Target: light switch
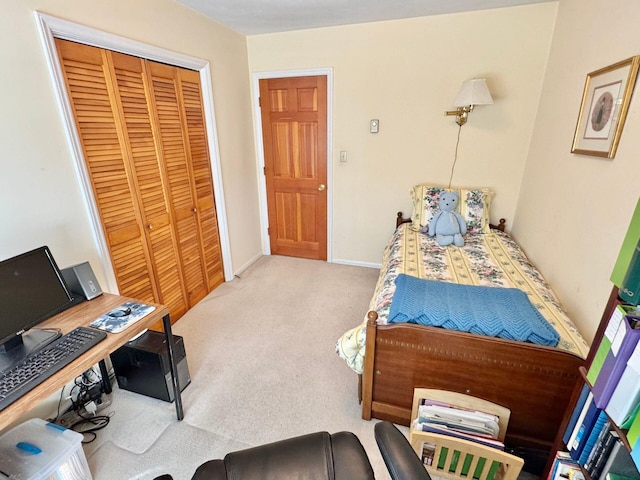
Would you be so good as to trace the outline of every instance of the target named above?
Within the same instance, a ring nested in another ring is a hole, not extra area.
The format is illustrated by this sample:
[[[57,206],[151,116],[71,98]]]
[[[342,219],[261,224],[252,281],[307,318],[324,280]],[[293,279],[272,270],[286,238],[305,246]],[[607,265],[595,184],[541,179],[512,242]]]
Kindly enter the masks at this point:
[[[370,121],[370,133],[378,133],[379,129],[379,120],[377,119],[373,119],[371,120]]]
[[[340,151],[340,162],[346,163],[347,161],[347,151]]]

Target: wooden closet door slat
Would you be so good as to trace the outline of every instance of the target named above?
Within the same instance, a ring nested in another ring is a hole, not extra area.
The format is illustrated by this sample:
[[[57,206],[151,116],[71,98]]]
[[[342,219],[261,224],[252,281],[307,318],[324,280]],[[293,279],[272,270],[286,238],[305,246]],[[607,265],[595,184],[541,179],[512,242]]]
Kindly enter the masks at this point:
[[[141,211],[142,223],[149,246],[155,277],[159,292],[159,302],[169,307],[171,316],[174,320],[179,319],[188,309],[180,267],[180,261],[177,242],[173,230],[167,199],[167,192],[163,184],[161,160],[156,145],[149,106],[149,93],[145,83],[144,60],[136,57],[114,52],[108,52],[112,66],[115,90],[126,149],[133,173],[133,180]]]
[[[56,39],[58,53],[66,80],[66,84],[89,175],[92,183],[95,201],[100,212],[103,229],[105,233],[120,293],[143,301],[157,302],[157,291],[151,277],[151,262],[145,239],[140,229],[141,220],[136,198],[132,193],[131,177],[117,124],[118,120],[114,114],[115,108],[106,62],[105,52],[100,49],[63,40]]]

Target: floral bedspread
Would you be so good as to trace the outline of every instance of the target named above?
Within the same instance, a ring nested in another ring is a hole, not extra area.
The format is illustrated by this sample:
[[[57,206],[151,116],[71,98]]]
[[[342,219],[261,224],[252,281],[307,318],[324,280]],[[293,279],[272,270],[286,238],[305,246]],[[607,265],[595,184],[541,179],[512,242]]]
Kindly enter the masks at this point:
[[[394,233],[385,249],[379,277],[369,309],[378,312],[378,324],[386,324],[391,302],[395,291],[395,278],[401,273],[427,279],[454,283],[511,288],[517,288],[526,292],[530,300],[559,334],[560,340],[557,347],[585,358],[589,347],[561,307],[552,290],[518,245],[506,233],[498,232],[465,234],[465,245],[461,248],[451,246],[442,247],[432,238],[413,229],[410,224],[403,224]],[[345,333],[336,343],[336,351],[356,373],[362,373],[364,360],[366,315],[363,323]]]

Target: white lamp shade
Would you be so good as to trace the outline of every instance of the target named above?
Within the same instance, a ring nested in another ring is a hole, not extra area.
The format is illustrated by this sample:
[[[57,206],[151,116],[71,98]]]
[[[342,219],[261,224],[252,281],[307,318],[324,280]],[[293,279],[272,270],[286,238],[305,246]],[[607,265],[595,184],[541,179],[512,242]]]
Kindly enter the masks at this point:
[[[486,79],[470,79],[463,83],[454,103],[454,107],[463,107],[473,105],[481,105],[492,104],[493,100],[486,84]]]

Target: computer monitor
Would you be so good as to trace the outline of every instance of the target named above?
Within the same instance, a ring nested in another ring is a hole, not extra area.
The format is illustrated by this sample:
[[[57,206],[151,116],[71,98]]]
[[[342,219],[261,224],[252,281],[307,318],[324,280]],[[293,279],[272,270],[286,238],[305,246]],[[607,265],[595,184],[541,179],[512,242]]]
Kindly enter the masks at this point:
[[[31,328],[74,304],[74,299],[63,279],[59,269],[48,247],[44,246],[0,262],[0,354],[5,354],[24,345],[23,334]]]

